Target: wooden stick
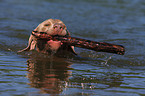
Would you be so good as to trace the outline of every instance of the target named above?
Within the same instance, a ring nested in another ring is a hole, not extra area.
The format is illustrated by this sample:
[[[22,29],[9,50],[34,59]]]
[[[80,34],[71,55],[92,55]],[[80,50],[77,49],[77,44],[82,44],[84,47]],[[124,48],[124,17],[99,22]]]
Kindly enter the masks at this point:
[[[116,53],[114,54],[124,55],[125,51],[125,48],[121,45],[117,45],[103,42],[89,41],[91,40],[82,39],[74,37],[67,37],[57,36],[53,36],[47,35],[47,34],[43,32],[37,33],[37,31],[32,31],[32,35],[36,37],[37,39],[48,40],[61,41],[63,43],[67,43],[67,44],[72,46],[84,48],[89,49],[96,51],[103,52]]]

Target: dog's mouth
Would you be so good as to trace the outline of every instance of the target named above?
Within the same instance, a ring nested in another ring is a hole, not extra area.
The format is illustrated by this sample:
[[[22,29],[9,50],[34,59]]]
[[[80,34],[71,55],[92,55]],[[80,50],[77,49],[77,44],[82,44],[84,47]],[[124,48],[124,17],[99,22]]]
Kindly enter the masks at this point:
[[[33,36],[33,33],[45,34],[47,34],[47,32],[43,32],[35,31],[33,29],[32,34]]]
[[[46,33],[48,32],[42,32],[36,31],[32,31],[32,33],[30,33],[38,39],[46,40],[45,39],[46,37],[48,41],[51,40],[53,39],[51,38],[58,37],[68,37],[65,35],[66,36],[54,35],[50,35]],[[57,41],[58,41],[58,40],[57,39]]]

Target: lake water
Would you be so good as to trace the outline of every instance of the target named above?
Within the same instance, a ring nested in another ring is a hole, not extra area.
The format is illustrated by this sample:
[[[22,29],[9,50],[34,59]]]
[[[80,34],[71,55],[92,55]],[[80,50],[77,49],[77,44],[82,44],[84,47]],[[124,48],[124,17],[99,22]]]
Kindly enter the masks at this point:
[[[57,95],[66,96],[145,96],[145,0],[60,0],[62,1],[54,0],[0,0],[0,68],[0,96],[46,96],[50,95],[53,96]],[[109,53],[97,52],[80,48],[75,49],[80,57],[63,58],[54,56],[48,56],[35,52],[36,51],[17,54],[17,51],[26,47],[30,33],[38,24],[45,20],[50,18],[62,20],[66,25],[72,36],[96,41],[100,41],[117,44],[120,44],[126,47],[126,52],[124,56]]]

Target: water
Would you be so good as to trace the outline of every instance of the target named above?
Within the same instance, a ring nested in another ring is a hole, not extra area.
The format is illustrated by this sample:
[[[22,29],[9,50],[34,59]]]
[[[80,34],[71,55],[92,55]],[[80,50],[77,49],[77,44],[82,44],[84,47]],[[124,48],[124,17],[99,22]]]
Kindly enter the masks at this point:
[[[74,96],[78,95],[83,96],[89,96],[87,95],[96,96],[144,96],[145,94],[145,50],[145,0],[68,0],[63,0],[59,1],[55,0],[0,0],[0,45],[0,96],[26,96],[51,95]],[[76,48],[77,53],[83,58],[76,57],[70,58],[63,58],[52,56],[46,56],[42,54],[35,52],[28,52],[20,54],[16,54],[17,51],[26,47],[29,35],[34,28],[41,22],[49,18],[56,18],[62,20],[66,25],[72,36],[96,41],[102,41],[110,43],[119,44],[125,46],[126,50],[126,54],[123,56],[107,53],[97,53],[93,51],[79,48]]]

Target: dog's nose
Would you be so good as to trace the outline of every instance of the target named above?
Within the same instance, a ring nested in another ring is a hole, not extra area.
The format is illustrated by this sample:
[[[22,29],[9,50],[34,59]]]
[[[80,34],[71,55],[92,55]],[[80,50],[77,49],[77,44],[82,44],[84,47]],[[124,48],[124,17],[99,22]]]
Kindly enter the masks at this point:
[[[56,25],[55,23],[53,27],[54,29],[54,30],[58,31],[62,31],[64,29],[64,25],[60,24],[61,23],[56,23]]]

